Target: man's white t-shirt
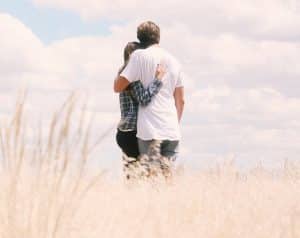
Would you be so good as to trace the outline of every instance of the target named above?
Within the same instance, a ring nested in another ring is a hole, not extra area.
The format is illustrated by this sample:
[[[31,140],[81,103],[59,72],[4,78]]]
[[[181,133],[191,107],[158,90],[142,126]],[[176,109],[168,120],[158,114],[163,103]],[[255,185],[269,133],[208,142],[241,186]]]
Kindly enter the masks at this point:
[[[177,111],[175,106],[174,93],[176,87],[182,87],[182,77],[181,66],[174,57],[165,50],[157,45],[155,45],[142,50],[136,50],[131,56],[128,64],[121,74],[124,77],[130,82],[140,80],[146,88],[155,78],[155,74],[158,64],[162,64],[166,69],[166,73],[162,80],[163,85],[158,94],[153,97],[151,103],[145,107],[139,106],[137,126],[137,137],[143,140],[150,140],[154,139],[159,140],[180,140],[180,132]]]

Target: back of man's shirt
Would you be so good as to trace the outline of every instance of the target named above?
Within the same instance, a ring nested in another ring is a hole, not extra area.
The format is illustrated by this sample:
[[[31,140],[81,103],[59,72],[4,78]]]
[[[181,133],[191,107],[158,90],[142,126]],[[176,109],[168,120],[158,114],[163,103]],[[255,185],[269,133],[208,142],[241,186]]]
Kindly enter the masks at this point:
[[[155,78],[155,74],[158,64],[162,64],[166,69],[166,74],[162,80],[163,81],[163,85],[159,92],[152,100],[150,104],[146,107],[139,107],[137,130],[137,137],[144,140],[150,140],[154,139],[161,140],[180,140],[180,134],[177,112],[174,99],[174,92],[176,87],[182,87],[181,68],[176,59],[165,50],[156,45],[143,50],[138,50],[133,53],[128,64],[121,75],[131,82],[141,80],[144,86],[147,87]]]

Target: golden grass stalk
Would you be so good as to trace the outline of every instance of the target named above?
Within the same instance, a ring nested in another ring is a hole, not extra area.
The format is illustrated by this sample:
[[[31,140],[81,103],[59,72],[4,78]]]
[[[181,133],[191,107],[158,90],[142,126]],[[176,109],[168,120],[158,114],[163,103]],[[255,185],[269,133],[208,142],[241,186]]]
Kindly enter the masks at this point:
[[[68,235],[73,219],[82,196],[88,192],[102,177],[103,172],[91,178],[85,178],[90,148],[89,141],[91,130],[91,121],[85,126],[85,111],[81,111],[80,120],[76,128],[71,128],[73,118],[76,98],[73,93],[52,118],[46,139],[43,135],[43,128],[41,124],[33,130],[37,135],[34,142],[30,141],[27,134],[28,130],[23,116],[26,93],[19,98],[11,121],[7,126],[1,125],[0,131],[1,159],[1,180],[0,185],[2,189],[0,202],[1,210],[0,237],[6,238],[35,237],[60,237]]]
[[[286,161],[283,167],[276,170],[266,170],[262,164],[242,174],[233,161],[226,161],[210,168],[194,171],[182,170],[179,176],[175,173],[171,183],[161,183],[157,181],[135,183],[130,186],[117,179],[110,179],[101,172],[91,177],[88,167],[90,153],[101,141],[108,131],[95,142],[91,144],[92,119],[87,120],[85,104],[79,116],[79,120],[75,120],[77,105],[77,98],[73,93],[59,110],[54,113],[48,127],[43,127],[42,123],[34,128],[36,137],[33,141],[25,119],[25,95],[19,99],[10,123],[0,125],[1,170],[0,175],[0,238],[137,238],[192,238],[196,237],[217,238],[300,238],[300,167],[296,162]]]

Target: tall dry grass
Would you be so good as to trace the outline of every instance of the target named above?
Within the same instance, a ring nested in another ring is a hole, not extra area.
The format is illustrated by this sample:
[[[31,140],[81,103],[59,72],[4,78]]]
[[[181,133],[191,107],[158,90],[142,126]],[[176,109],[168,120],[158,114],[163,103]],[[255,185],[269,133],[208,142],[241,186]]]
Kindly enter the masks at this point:
[[[55,112],[47,129],[47,136],[43,135],[45,130],[41,124],[29,132],[24,115],[24,106],[26,95],[21,96],[18,101],[11,121],[5,125],[1,125],[0,130],[1,163],[0,184],[1,189],[0,198],[0,237],[14,238],[27,237],[69,237],[72,220],[76,215],[82,199],[94,183],[102,177],[103,172],[89,177],[86,170],[90,151],[93,149],[89,142],[91,130],[91,121],[86,122],[86,110],[82,109],[75,128],[71,128],[75,105],[76,99],[73,93],[59,110]],[[32,138],[27,135],[32,133],[36,135]]]
[[[0,238],[36,238],[57,237],[92,238],[149,237],[154,238],[185,237],[226,238],[300,238],[300,192],[299,188],[300,170],[298,166],[287,161],[278,171],[267,171],[261,165],[243,174],[235,167],[234,162],[227,162],[209,169],[196,172],[186,171],[176,175],[171,182],[158,181],[126,183],[122,180],[111,180],[101,172],[91,175],[88,169],[89,154],[95,145],[90,142],[91,123],[86,120],[85,110],[82,111],[77,124],[73,124],[76,101],[72,94],[65,104],[53,116],[46,135],[41,126],[36,126],[36,140],[28,142],[28,130],[23,116],[24,99],[19,100],[14,114],[10,123],[1,126],[0,133],[1,159],[0,188]]]

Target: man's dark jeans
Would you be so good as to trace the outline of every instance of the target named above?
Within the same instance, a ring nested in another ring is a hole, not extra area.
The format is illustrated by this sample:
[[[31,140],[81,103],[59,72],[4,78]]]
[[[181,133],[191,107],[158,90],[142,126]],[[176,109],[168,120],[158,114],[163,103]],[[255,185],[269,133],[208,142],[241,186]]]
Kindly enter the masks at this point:
[[[171,160],[175,160],[178,153],[179,142],[178,140],[174,141],[168,140],[162,140],[161,143],[160,147],[160,151],[161,155],[170,159]],[[138,139],[139,150],[141,155],[144,154],[148,154],[149,149],[153,142],[154,144],[155,140],[144,140]]]

